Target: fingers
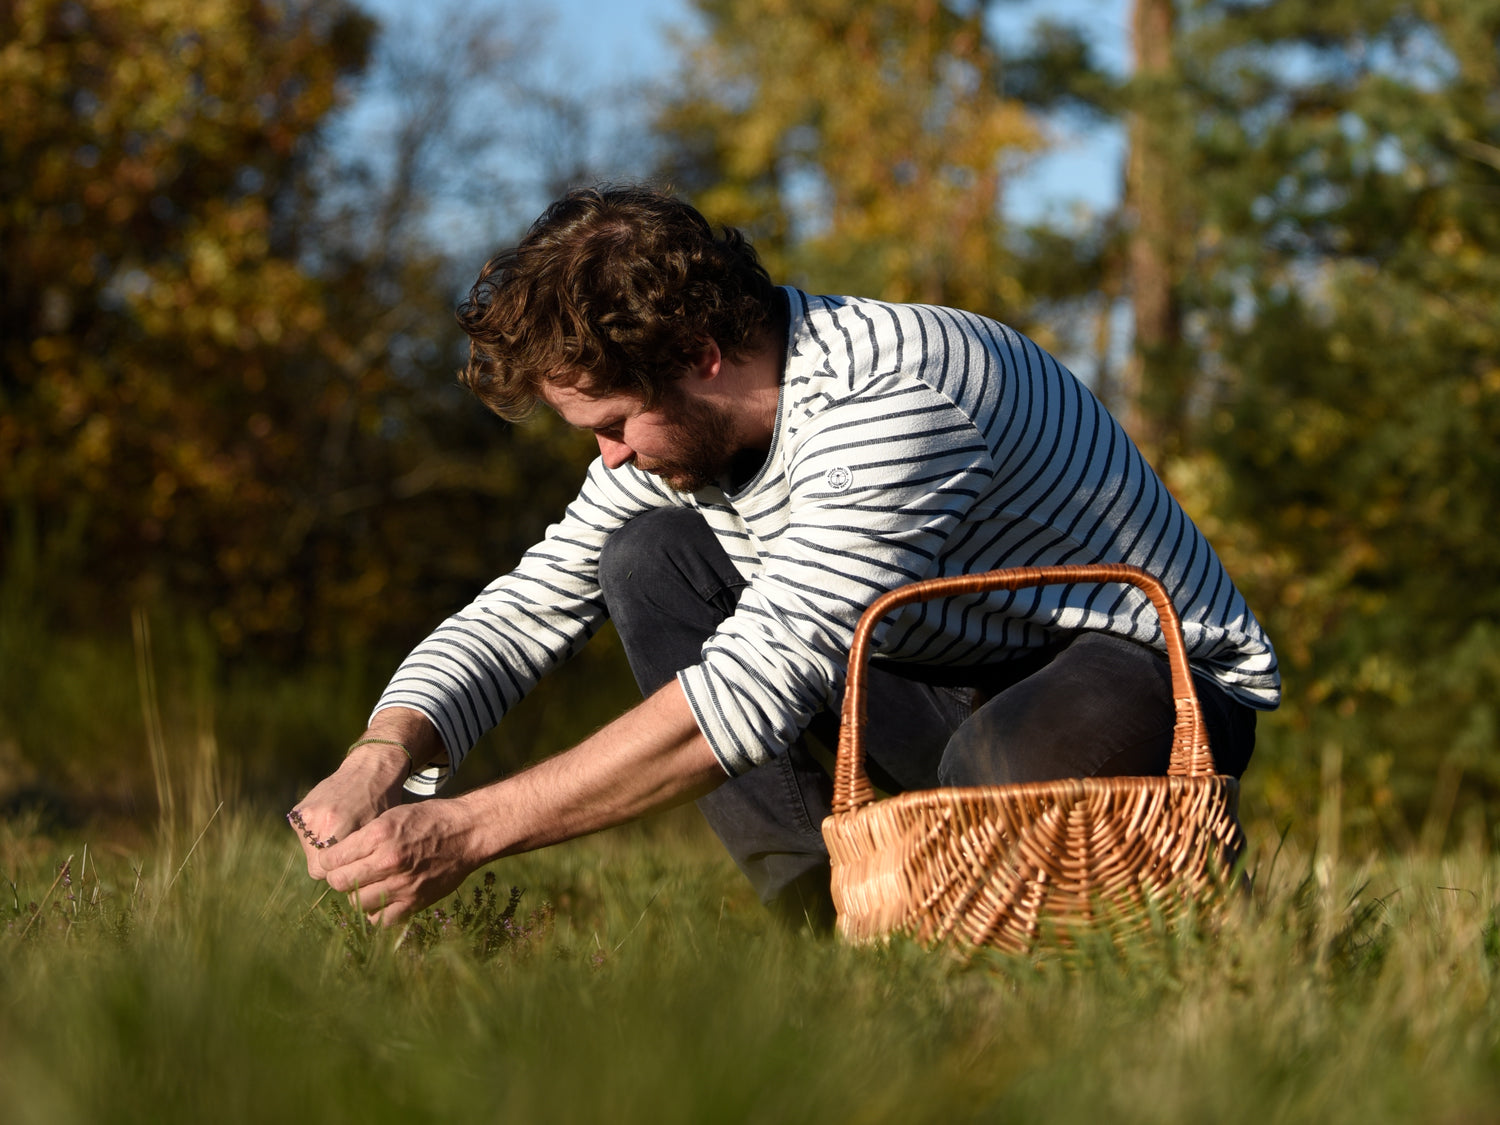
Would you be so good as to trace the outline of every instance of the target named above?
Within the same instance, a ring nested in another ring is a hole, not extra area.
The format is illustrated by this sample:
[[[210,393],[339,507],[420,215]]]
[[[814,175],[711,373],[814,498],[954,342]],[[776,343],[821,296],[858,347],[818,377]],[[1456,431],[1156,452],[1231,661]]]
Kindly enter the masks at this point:
[[[324,876],[330,887],[337,891],[348,893],[358,893],[362,887],[366,893],[373,893],[373,889],[402,874],[398,866],[369,859],[362,859],[343,866],[327,868]]]
[[[373,910],[378,908],[382,893],[395,902],[398,888],[402,890],[414,877],[411,859],[403,853],[389,820],[378,819],[352,833],[348,838],[322,850],[319,860],[330,887],[338,891],[362,895]]]
[[[369,924],[389,927],[403,922],[421,907],[418,903],[405,899],[393,899],[386,890],[377,887],[359,888],[346,895],[352,908],[364,914]]]
[[[351,902],[373,920],[389,926],[455,891],[471,869],[445,842],[433,806],[398,807],[323,851],[320,858],[329,887],[351,895]]]
[[[339,872],[342,878],[351,876],[366,884],[399,868],[401,860],[393,845],[391,823],[385,819],[379,818],[363,826],[355,829],[345,838],[333,841],[319,851],[318,861],[325,873]],[[330,882],[339,890],[349,890],[353,886],[340,886]]]
[[[317,838],[316,827],[329,823],[310,812],[306,801],[296,811],[307,828],[315,830],[300,836],[311,877],[325,879],[331,889],[347,894],[352,905],[374,922],[391,926],[454,891],[472,869],[455,844],[439,805],[397,806],[336,840]],[[289,817],[295,830],[298,818]]]
[[[310,877],[320,878],[344,861],[331,859],[326,853],[362,826],[371,822],[390,806],[399,790],[399,777],[392,783],[384,762],[375,754],[366,754],[354,759],[346,759],[340,769],[314,787],[287,816],[303,847]]]

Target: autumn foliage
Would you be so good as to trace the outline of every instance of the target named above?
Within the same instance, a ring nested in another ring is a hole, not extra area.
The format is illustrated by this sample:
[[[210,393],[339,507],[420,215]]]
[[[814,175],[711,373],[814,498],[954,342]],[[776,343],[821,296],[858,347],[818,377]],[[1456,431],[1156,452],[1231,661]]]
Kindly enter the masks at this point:
[[[44,634],[128,636],[131,607],[169,606],[205,624],[217,652],[302,668],[307,661],[399,651],[511,561],[566,503],[588,447],[543,418],[519,430],[487,416],[453,384],[463,345],[451,309],[490,250],[506,162],[544,167],[547,183],[655,174],[719,220],[748,228],[777,278],[827,291],[959,304],[1013,323],[1059,351],[1137,431],[1171,486],[1207,529],[1279,646],[1287,704],[1262,725],[1251,796],[1289,821],[1343,808],[1341,827],[1406,846],[1491,838],[1500,804],[1500,595],[1496,594],[1500,453],[1500,10],[1472,0],[1134,0],[1134,71],[1120,76],[1094,62],[1088,29],[1048,23],[1029,40],[1002,32],[995,3],[693,0],[695,22],[633,162],[587,168],[563,144],[605,109],[528,87],[524,114],[476,97],[454,67],[505,76],[523,64],[484,38],[503,20],[486,11],[431,25],[448,32],[429,71],[396,68],[398,159],[363,163],[339,129],[383,42],[370,15],[340,0],[4,0],[0,24],[0,603]],[[1026,229],[1006,218],[1017,170],[1048,145],[1059,112],[1118,122],[1133,142],[1119,208]],[[479,235],[455,250],[421,224],[441,183],[461,184]],[[469,130],[434,159],[444,112],[458,107]],[[0,751],[11,737],[18,702],[0,698]],[[484,135],[512,147],[481,166]]]

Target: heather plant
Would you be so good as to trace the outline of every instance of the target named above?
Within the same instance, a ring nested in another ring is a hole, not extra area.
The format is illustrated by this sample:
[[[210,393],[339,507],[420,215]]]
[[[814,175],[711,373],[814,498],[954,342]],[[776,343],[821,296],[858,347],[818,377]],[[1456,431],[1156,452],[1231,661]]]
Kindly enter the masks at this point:
[[[486,962],[505,950],[525,949],[549,933],[556,909],[545,901],[522,917],[517,916],[524,892],[521,887],[511,886],[502,907],[498,893],[495,872],[486,870],[465,894],[458,894],[415,915],[403,926],[395,946],[414,958],[421,958],[442,942],[459,943],[477,962]],[[370,954],[377,933],[362,916],[336,897],[328,901],[322,923],[342,936],[351,958],[362,963]]]

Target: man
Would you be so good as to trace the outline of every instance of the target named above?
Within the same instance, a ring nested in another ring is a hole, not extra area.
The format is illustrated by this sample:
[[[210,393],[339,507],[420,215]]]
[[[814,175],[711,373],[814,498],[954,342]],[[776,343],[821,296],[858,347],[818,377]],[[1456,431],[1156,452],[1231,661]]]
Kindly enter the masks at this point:
[[[539,401],[596,437],[600,451],[575,502],[517,567],[435,631],[401,666],[344,763],[292,810],[312,875],[356,897],[372,918],[389,923],[450,893],[472,869],[495,858],[576,837],[692,797],[766,903],[790,919],[829,922],[828,863],[818,828],[831,799],[823,749],[834,741],[848,643],[861,611],[882,592],[921,578],[1014,566],[1108,561],[1138,564],[1162,579],[1176,603],[1219,768],[1239,775],[1252,752],[1255,710],[1275,707],[1280,689],[1272,647],[1210,547],[1111,417],[1054,358],[1006,327],[961,311],[816,296],[774,286],[740,233],[714,229],[685,202],[642,188],[575,191],[552,205],[519,245],[490,261],[458,314],[473,343],[464,381],[499,414],[518,418]],[[888,790],[1095,775],[1165,773],[1174,714],[1160,630],[1145,596],[1124,587],[1076,585],[931,602],[894,613],[875,633],[868,757],[872,778]],[[581,744],[501,782],[451,799],[399,805],[399,788],[431,794],[474,743],[547,671],[577,650],[611,616],[646,699]]]

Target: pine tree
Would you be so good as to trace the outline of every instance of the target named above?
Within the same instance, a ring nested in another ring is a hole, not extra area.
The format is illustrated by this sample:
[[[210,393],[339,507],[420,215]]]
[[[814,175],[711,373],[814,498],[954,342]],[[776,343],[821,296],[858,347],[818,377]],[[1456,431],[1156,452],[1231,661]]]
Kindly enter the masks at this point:
[[[1441,842],[1455,814],[1476,831],[1500,801],[1496,707],[1500,694],[1500,536],[1492,514],[1500,505],[1500,103],[1500,5],[1467,1],[1279,0],[1274,4],[1203,2],[1190,7],[1179,57],[1193,106],[1193,159],[1184,176],[1200,219],[1190,312],[1198,328],[1199,371],[1218,395],[1210,419],[1223,476],[1221,517],[1234,521],[1238,576],[1269,625],[1282,657],[1288,693],[1283,722],[1273,727],[1274,786],[1288,806],[1315,790],[1319,758],[1343,763],[1363,824],[1395,838]]]

